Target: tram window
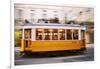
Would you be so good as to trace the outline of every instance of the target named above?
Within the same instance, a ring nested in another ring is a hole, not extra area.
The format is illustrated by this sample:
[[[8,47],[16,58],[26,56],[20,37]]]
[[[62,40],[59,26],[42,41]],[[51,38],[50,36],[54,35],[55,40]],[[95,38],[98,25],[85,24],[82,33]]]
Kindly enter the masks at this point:
[[[72,31],[73,30],[69,29],[67,31],[66,29],[67,35],[67,40],[72,40]]]
[[[53,29],[52,34],[52,40],[58,40],[58,30],[57,29]]]
[[[65,30],[64,29],[60,29],[59,32],[59,39],[61,40],[65,40]]]
[[[25,33],[25,39],[31,39],[31,29],[25,29],[24,35]]]
[[[50,40],[50,30],[48,29],[44,29],[44,40]]]
[[[73,30],[73,38],[74,40],[78,40],[78,30]]]
[[[42,40],[43,36],[42,38],[42,34],[43,30],[41,29],[36,29],[36,40]]]

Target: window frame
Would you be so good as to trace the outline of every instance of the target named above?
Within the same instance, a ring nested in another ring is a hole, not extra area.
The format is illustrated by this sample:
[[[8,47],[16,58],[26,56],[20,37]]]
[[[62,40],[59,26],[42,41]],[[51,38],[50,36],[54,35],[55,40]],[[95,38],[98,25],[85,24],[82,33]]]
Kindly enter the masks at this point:
[[[32,29],[24,29],[24,39],[27,40],[31,40],[32,36],[31,37],[32,31]],[[26,35],[26,33],[27,33],[27,34]],[[27,36],[27,37],[26,38],[26,36]]]
[[[66,36],[66,40],[73,40],[73,34],[72,36],[73,32],[72,31],[74,30],[70,29],[66,29],[66,33],[67,31]],[[70,30],[71,34],[67,32],[69,31],[67,30]],[[67,37],[70,36],[71,36],[71,38]],[[69,34],[70,34],[70,35],[69,36]]]
[[[73,29],[73,33],[73,40],[79,40],[79,34],[80,36],[79,31],[78,29],[77,29]],[[78,31],[77,32],[77,36],[76,33],[76,32],[74,34],[74,30],[75,31]],[[76,36],[77,38],[74,37],[75,36],[76,34]]]
[[[36,28],[35,39],[36,40],[44,40],[43,39],[43,28],[41,32],[37,30],[42,28]],[[40,36],[41,39],[39,39],[39,36]],[[37,35],[38,37],[38,39],[37,39]],[[41,34],[39,35],[36,34]],[[39,32],[40,32],[41,33],[39,33]]]
[[[62,41],[67,40],[79,40],[79,34],[80,36],[79,32],[80,34],[79,30],[81,29],[56,29],[43,28],[36,28],[36,31],[35,35],[37,33],[37,29],[42,29],[41,35],[42,39],[41,40],[39,39],[41,42],[42,40],[46,41],[49,40],[47,41],[55,40],[60,41],[58,40]],[[77,38],[78,39],[74,39],[74,35],[73,37],[74,33],[73,31],[76,30],[77,30],[78,33],[76,34],[78,35]],[[60,35],[62,33],[58,31],[60,30],[64,30],[63,34],[64,38],[65,39],[60,39]],[[68,39],[67,33],[68,35],[68,30],[70,30],[71,32],[70,37],[71,35],[71,39]],[[55,37],[57,33],[57,39],[53,39],[54,35],[53,33],[55,32],[52,31],[57,30],[57,32],[55,34]],[[46,33],[47,34],[49,35],[49,39],[46,40],[45,37]],[[45,31],[46,29],[50,32],[47,33]],[[36,36],[35,40],[37,40],[37,35],[34,36]]]
[[[57,32],[55,33],[54,31],[52,31],[52,40],[59,40],[58,36],[59,38],[58,29],[52,29],[52,30],[57,30]],[[57,39],[54,39],[53,37],[56,36],[57,37]],[[57,34],[57,35],[56,34]]]
[[[51,38],[50,39],[51,34],[50,36],[50,31],[49,30],[51,29],[44,29],[43,35],[44,37],[43,41],[44,40],[50,40]],[[49,37],[50,38],[47,37],[48,35]],[[46,30],[47,30],[47,31],[46,32]],[[46,39],[47,38],[49,39]]]
[[[59,35],[59,40],[66,40],[66,38],[65,35],[66,36],[65,32],[66,34],[65,30],[67,29],[58,29],[59,33],[58,35]],[[60,39],[61,38],[63,38],[64,37],[64,39]],[[62,34],[62,37],[61,36]]]

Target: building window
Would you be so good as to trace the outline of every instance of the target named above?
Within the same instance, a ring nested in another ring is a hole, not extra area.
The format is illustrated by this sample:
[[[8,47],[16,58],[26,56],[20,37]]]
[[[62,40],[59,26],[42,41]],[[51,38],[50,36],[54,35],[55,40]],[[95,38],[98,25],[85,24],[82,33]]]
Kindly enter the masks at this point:
[[[43,10],[43,12],[47,12],[47,10]]]
[[[52,11],[55,13],[57,13],[57,11]]]
[[[50,33],[50,30],[48,29],[44,29],[44,40],[50,40],[50,35],[51,37]]]
[[[67,31],[66,29],[67,35],[66,34],[67,40],[72,40],[72,31],[73,30],[69,29]]]
[[[42,35],[43,29],[36,29],[36,40],[42,40],[43,38],[43,33]]]
[[[53,29],[52,34],[52,40],[58,40],[58,29]]]
[[[36,11],[34,10],[29,10],[32,11]]]
[[[74,40],[78,40],[78,30],[73,30],[73,38]]]
[[[25,35],[25,39],[31,39],[31,29],[25,29],[24,33]]]
[[[59,39],[61,40],[65,40],[65,30],[64,29],[60,29],[59,32]]]

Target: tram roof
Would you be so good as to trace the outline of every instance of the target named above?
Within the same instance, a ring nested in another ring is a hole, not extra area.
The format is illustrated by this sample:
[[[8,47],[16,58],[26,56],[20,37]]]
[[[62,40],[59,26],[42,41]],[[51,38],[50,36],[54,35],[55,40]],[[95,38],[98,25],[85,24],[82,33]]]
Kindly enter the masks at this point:
[[[81,27],[81,25],[77,24],[63,24],[51,23],[26,23],[23,25],[21,26],[61,26],[74,27]]]
[[[49,27],[57,27],[55,28],[59,27],[57,28],[64,27],[68,27],[81,28],[85,28],[85,26],[82,26],[78,24],[63,24],[51,23],[25,23],[20,27],[23,28],[28,27],[26,28],[30,27],[28,28],[33,28],[37,26],[41,28],[42,27],[44,26]]]

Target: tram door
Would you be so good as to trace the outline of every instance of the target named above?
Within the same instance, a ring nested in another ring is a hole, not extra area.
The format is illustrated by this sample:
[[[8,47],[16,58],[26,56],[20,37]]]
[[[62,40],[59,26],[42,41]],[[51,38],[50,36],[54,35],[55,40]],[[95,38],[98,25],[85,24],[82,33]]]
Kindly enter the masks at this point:
[[[81,39],[84,46],[85,44],[85,30],[81,30]]]
[[[31,46],[31,29],[25,29],[24,32],[25,40],[24,44],[25,42],[24,46],[25,44],[25,48],[30,48]]]

